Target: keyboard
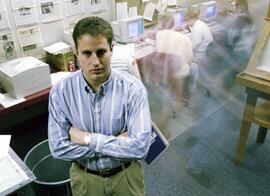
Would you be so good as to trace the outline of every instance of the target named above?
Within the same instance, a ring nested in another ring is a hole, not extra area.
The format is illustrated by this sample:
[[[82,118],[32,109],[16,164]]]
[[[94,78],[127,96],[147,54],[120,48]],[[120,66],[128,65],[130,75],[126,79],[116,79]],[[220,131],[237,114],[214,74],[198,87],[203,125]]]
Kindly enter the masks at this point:
[[[145,42],[136,42],[134,46],[135,47],[135,51],[138,50],[139,50],[143,48],[149,46],[147,45],[150,45]]]
[[[143,41],[146,42],[148,44],[155,46],[156,45],[156,41],[150,38],[147,38]]]
[[[155,52],[156,50],[156,48],[154,46],[147,44],[143,46],[141,46],[136,48],[136,44],[135,47],[135,57],[138,59],[142,58]]]

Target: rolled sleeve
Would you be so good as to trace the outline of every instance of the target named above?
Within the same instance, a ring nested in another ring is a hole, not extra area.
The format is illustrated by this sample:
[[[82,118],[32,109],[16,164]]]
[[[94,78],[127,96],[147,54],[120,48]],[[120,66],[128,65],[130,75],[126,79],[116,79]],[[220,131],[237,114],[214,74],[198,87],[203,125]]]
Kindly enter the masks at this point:
[[[52,154],[54,158],[57,158],[65,160],[69,160],[82,159],[91,157],[96,154],[88,148],[88,147],[76,144],[70,141],[69,134],[69,130],[71,126],[71,123],[68,118],[68,110],[65,108],[69,107],[65,105],[65,101],[63,101],[63,97],[60,92],[58,88],[54,87],[51,91],[49,97],[49,109],[48,130],[49,146]]]

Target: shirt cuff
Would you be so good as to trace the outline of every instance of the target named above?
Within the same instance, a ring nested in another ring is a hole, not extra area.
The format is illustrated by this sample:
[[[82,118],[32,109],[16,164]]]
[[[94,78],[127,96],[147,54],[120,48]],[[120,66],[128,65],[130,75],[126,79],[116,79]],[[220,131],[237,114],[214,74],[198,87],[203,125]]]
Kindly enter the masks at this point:
[[[90,150],[92,150],[96,152],[100,152],[101,151],[100,147],[102,147],[102,143],[101,145],[102,139],[101,140],[102,136],[103,135],[96,133],[91,133],[89,145]]]

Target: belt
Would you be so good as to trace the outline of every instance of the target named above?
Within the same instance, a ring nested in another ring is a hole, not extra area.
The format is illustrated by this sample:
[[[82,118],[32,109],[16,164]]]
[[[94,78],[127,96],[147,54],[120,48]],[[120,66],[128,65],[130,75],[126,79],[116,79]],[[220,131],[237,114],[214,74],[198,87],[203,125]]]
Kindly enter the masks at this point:
[[[88,173],[89,173],[103,177],[110,177],[117,174],[118,173],[126,168],[128,168],[131,164],[131,162],[126,162],[120,166],[110,169],[106,169],[95,171],[97,170],[91,170],[77,162],[75,162],[79,167],[81,169],[87,172]]]

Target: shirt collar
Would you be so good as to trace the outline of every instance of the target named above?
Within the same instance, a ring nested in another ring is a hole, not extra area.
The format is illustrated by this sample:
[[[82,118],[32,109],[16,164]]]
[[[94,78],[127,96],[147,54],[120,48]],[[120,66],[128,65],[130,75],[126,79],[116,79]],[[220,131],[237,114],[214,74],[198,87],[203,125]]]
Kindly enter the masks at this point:
[[[113,80],[114,75],[114,71],[113,73],[112,69],[110,69],[110,74],[108,80],[106,81],[102,84],[101,85],[100,89],[99,93],[100,92],[104,95],[107,91]],[[93,90],[88,84],[85,80],[83,75],[83,71],[81,69],[81,76],[83,85],[86,92],[90,92],[94,94],[94,91]]]

